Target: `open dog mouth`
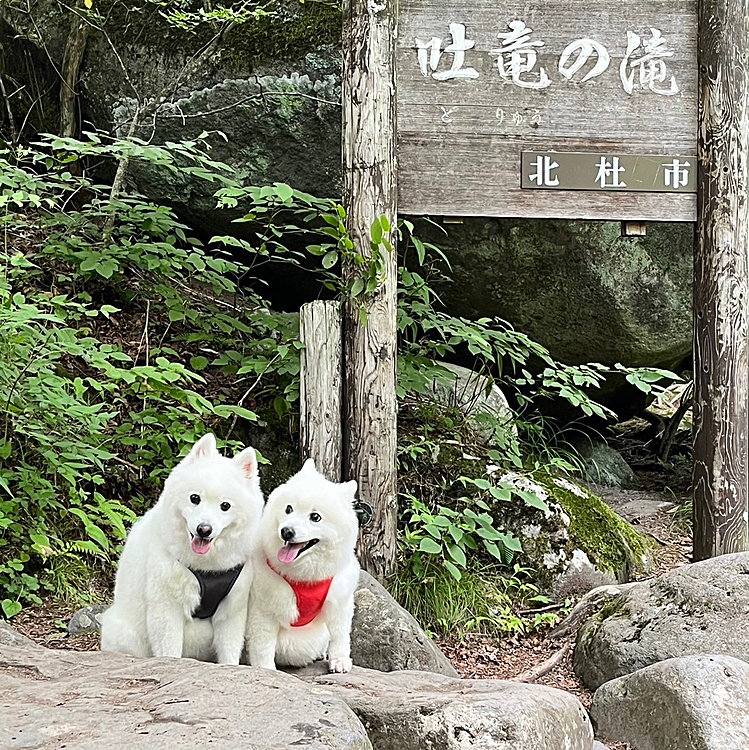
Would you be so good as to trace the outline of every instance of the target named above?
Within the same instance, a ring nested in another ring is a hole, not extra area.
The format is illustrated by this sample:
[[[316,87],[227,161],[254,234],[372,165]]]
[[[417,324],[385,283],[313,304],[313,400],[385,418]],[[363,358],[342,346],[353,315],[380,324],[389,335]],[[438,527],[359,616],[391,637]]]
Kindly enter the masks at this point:
[[[308,541],[296,543],[287,542],[278,552],[278,560],[283,563],[288,563],[292,562],[300,556],[304,552],[318,543],[319,539],[312,539]]]
[[[206,555],[210,549],[213,539],[211,538],[204,538],[191,533],[191,545],[192,551],[199,555]]]

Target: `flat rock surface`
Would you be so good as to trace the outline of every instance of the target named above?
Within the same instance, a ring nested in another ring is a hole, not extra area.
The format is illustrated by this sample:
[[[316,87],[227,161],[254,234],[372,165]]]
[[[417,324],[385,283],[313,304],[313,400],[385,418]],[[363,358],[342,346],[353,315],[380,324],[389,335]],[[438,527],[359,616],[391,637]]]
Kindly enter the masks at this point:
[[[652,665],[632,674],[607,682],[596,691],[590,712],[598,732],[603,738],[627,741],[639,750],[744,750],[749,744],[749,665],[733,657],[704,655],[674,658]]]
[[[100,750],[104,748],[136,750],[172,750],[206,748],[217,750],[285,750],[297,746],[309,749],[372,750],[365,729],[343,700],[283,673],[247,667],[218,666],[185,659],[139,659],[96,652],[56,651],[30,645],[0,645],[0,745],[3,749],[28,748],[39,750]]]
[[[651,664],[675,657],[698,654],[724,654],[749,662],[749,553],[736,553],[677,568],[655,579],[634,586],[606,605],[583,625],[579,632],[573,660],[575,671],[589,688],[594,689],[611,679],[635,672]]]
[[[317,687],[347,702],[364,724],[375,750],[461,750],[466,747],[487,750],[593,750],[593,733],[587,714],[578,700],[569,693],[541,686],[497,680],[459,680],[425,672],[405,671],[386,674],[355,668],[352,672],[342,675],[307,675],[305,679],[313,681]]]

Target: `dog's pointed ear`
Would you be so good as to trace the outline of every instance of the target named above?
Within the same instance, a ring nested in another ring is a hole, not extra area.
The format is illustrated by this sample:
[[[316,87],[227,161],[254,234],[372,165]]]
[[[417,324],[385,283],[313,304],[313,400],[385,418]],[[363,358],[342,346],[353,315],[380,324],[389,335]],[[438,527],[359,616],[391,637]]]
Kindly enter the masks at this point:
[[[238,464],[248,479],[253,480],[258,479],[258,463],[256,453],[252,447],[248,447],[233,457],[232,461],[237,464]]]
[[[304,463],[299,473],[306,475],[312,474],[316,474],[317,472],[313,458],[308,458]]]
[[[339,485],[342,493],[345,497],[349,497],[353,499],[355,497],[358,486],[356,480],[350,480]]]
[[[215,437],[212,433],[207,433],[196,442],[184,460],[187,462],[191,462],[199,458],[205,458],[217,455],[218,454]]]

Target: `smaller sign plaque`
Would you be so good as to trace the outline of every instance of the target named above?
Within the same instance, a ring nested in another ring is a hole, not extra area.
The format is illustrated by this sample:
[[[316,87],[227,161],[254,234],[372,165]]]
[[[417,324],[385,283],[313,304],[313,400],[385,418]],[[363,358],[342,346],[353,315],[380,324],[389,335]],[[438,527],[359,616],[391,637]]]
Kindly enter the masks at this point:
[[[613,154],[545,151],[523,151],[521,155],[521,188],[526,189],[576,190],[623,192],[662,192],[695,193],[697,189],[697,161],[695,156]]]

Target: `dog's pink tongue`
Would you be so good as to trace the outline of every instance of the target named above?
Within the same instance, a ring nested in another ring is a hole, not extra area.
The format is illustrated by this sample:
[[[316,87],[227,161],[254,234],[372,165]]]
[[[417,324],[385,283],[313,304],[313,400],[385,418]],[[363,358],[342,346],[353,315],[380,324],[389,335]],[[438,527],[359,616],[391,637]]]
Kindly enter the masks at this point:
[[[204,555],[209,551],[211,544],[211,540],[203,539],[195,535],[192,539],[191,545],[193,552],[200,555]]]
[[[304,545],[303,543],[299,543],[295,544],[291,543],[286,543],[279,551],[278,556],[278,560],[283,563],[289,563],[296,559],[299,552]]]

